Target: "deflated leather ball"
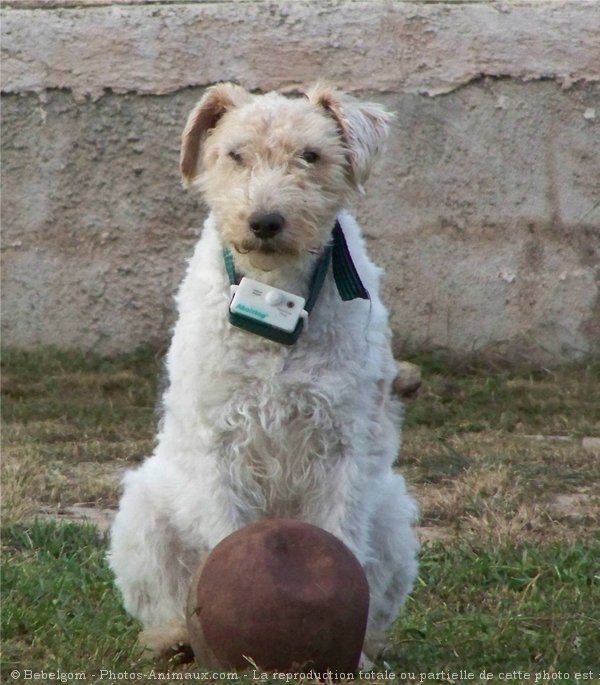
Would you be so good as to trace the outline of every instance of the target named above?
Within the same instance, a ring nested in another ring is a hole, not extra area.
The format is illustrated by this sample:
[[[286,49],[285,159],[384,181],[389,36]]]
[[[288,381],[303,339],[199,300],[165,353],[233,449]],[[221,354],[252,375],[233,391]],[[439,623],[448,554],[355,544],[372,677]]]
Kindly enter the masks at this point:
[[[283,519],[268,519],[239,530],[226,538],[213,550],[192,580],[188,600],[188,631],[196,659],[203,666],[244,669],[251,666],[245,655],[264,671],[356,671],[359,662],[366,628],[369,600],[368,584],[360,563],[345,545],[332,535],[317,527],[299,521]]]

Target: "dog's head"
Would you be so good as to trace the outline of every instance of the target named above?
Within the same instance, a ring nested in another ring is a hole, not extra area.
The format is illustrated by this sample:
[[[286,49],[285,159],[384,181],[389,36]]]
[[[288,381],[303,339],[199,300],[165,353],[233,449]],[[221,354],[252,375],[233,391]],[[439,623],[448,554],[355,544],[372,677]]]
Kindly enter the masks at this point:
[[[224,242],[238,253],[247,254],[254,265],[270,270],[285,256],[294,258],[319,253],[329,238],[337,212],[342,208],[350,192],[361,188],[387,136],[390,115],[377,104],[360,102],[323,84],[317,84],[301,98],[291,98],[275,93],[256,96],[233,84],[220,84],[209,89],[190,114],[182,136],[180,168],[185,186],[198,185],[215,217]]]

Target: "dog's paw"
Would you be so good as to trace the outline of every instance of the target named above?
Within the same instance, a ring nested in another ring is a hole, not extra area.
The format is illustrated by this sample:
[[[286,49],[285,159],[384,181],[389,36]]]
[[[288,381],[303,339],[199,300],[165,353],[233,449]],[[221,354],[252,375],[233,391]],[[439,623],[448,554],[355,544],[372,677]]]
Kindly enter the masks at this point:
[[[361,655],[358,667],[358,670],[362,673],[373,671],[375,669],[375,665],[363,651]]]
[[[374,668],[374,664],[381,656],[386,646],[386,634],[382,631],[369,631],[363,645],[363,650],[361,658],[361,663],[363,656],[370,665],[366,670]]]
[[[393,392],[399,396],[406,399],[413,399],[418,395],[422,382],[420,367],[408,362],[396,362],[397,372],[396,378],[393,382],[392,387]]]
[[[155,657],[171,658],[179,654],[185,655],[190,654],[190,660],[193,660],[193,653],[190,646],[188,632],[185,623],[177,622],[153,626],[147,626],[139,635],[138,640],[145,650],[150,651]]]

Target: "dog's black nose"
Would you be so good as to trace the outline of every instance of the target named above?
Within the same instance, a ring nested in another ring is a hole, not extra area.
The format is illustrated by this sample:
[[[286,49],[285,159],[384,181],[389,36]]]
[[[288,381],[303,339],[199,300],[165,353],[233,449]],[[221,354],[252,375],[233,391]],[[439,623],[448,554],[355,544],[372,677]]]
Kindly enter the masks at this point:
[[[279,213],[275,212],[273,213],[255,213],[250,216],[249,221],[250,228],[255,235],[260,238],[265,239],[273,237],[283,229],[285,222],[285,218]]]

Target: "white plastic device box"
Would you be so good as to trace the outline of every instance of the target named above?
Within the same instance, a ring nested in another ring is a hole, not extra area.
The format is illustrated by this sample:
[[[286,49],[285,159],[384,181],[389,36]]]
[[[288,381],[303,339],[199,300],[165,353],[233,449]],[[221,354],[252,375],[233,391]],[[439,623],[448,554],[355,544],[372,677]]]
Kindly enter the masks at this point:
[[[243,277],[238,285],[231,285],[232,298],[230,305],[230,312],[255,320],[286,332],[294,332],[300,318],[304,320],[305,329],[308,323],[308,314],[304,308],[306,302],[304,298],[288,292],[262,283],[247,277]]]

